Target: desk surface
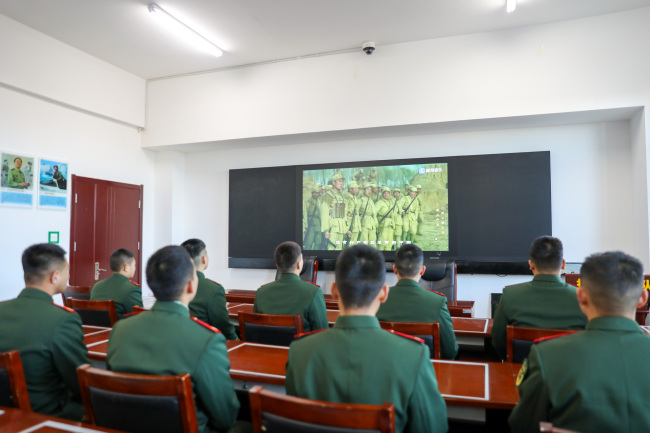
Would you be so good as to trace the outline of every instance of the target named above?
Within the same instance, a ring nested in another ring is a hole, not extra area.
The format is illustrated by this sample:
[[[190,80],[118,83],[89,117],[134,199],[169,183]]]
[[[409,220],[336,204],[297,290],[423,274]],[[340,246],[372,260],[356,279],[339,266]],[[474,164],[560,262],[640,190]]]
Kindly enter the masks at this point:
[[[432,360],[438,380],[439,389],[447,404],[453,406],[464,406],[501,409],[512,409],[518,400],[512,365],[507,363],[479,363],[456,361]],[[256,383],[284,384],[286,363],[288,358],[288,348],[284,347],[228,341],[229,358],[231,365],[231,376],[235,379]]]
[[[111,330],[111,328],[100,327],[96,326],[83,325],[84,335],[84,342],[88,349],[88,359],[104,361],[105,360],[108,346],[108,341]]]
[[[120,433],[115,430],[101,428],[86,424],[64,420],[35,413],[12,408],[0,407],[0,431],[4,433],[23,433],[27,430],[31,433],[90,433],[101,432]]]

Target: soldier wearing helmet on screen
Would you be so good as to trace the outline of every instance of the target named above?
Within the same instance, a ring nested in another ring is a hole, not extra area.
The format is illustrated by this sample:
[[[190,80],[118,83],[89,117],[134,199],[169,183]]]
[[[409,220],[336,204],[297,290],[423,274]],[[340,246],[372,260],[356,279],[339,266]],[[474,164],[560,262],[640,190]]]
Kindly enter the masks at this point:
[[[372,199],[373,191],[372,193],[373,188],[369,185],[367,185],[364,190],[364,195],[359,199],[358,212],[361,224],[361,230],[359,238],[359,242],[372,246],[376,245],[377,236],[376,238],[377,222],[375,204]]]
[[[322,198],[321,209],[321,230],[324,234],[326,241],[328,250],[341,250],[343,246],[343,239],[347,231],[348,227],[346,223],[346,207],[345,200],[342,194],[343,182],[343,176],[338,170],[331,176],[331,187]]]
[[[377,213],[379,234],[378,239],[379,244],[378,249],[386,251],[391,249],[394,236],[394,230],[395,226],[394,217],[394,212],[396,208],[396,202],[392,200],[390,187],[383,187],[382,192],[382,199],[377,202]]]
[[[304,250],[317,250],[321,248],[322,238],[321,226],[320,197],[320,185],[316,184],[311,189],[311,196],[305,201],[304,217],[306,221],[306,229],[304,239]]]
[[[403,228],[404,232],[403,234],[405,241],[409,241],[413,242],[417,234],[419,224],[418,223],[420,216],[420,210],[419,203],[417,199],[417,193],[416,189],[411,189],[409,192],[409,197],[408,203],[404,209],[403,216],[404,227]]]
[[[358,198],[359,186],[356,181],[353,181],[348,184],[348,193],[346,197],[346,208],[347,224],[348,228],[345,239],[348,243],[343,246],[355,244],[358,241],[361,230],[361,222],[358,214],[359,196]]]
[[[409,204],[407,203],[405,204],[406,197],[402,196],[400,188],[398,187],[393,189],[393,197],[396,202],[395,206],[394,217],[395,226],[394,237],[395,244],[391,245],[393,250],[399,249],[400,243],[403,239],[403,208]]]

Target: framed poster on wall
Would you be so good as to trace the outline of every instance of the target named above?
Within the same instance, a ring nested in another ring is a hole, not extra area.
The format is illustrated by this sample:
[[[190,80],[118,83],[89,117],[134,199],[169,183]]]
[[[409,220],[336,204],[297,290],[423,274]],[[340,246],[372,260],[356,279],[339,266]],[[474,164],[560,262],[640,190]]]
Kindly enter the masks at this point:
[[[2,162],[0,173],[0,205],[7,206],[32,207],[34,200],[34,184],[35,158],[21,153],[6,151],[2,151],[0,158]]]
[[[44,208],[66,210],[68,203],[68,163],[56,159],[44,158],[39,158],[39,176],[38,199],[38,208]]]

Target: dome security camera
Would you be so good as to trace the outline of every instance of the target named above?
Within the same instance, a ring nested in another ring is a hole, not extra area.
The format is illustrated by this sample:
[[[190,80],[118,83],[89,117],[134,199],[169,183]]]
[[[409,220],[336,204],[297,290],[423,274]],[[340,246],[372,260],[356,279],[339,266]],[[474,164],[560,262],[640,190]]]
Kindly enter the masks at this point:
[[[375,49],[375,45],[374,41],[368,41],[362,44],[362,49],[367,55],[371,55],[374,51]]]

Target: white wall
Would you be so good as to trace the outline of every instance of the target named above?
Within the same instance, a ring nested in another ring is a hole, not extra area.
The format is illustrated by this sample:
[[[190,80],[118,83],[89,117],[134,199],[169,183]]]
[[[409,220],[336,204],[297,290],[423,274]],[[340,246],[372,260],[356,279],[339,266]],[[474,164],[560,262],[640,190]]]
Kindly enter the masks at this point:
[[[274,278],[274,271],[227,269],[228,185],[228,170],[236,168],[367,160],[369,152],[377,159],[403,158],[499,153],[549,150],[551,155],[552,205],[553,233],[564,241],[566,261],[580,262],[591,252],[613,249],[622,249],[647,260],[647,242],[641,246],[635,243],[633,177],[631,170],[633,155],[630,144],[630,121],[618,121],[575,125],[499,130],[334,142],[195,153],[187,154],[184,162],[186,169],[186,186],[184,199],[185,219],[184,238],[200,237],[208,244],[211,262],[207,275],[232,289],[254,289]],[[527,277],[467,276],[459,277],[459,299],[473,299],[477,301],[475,315],[485,317],[489,312],[489,293],[500,292],[503,286],[527,279]],[[332,276],[320,275],[318,282],[328,291]]]

